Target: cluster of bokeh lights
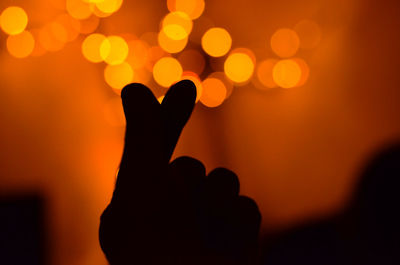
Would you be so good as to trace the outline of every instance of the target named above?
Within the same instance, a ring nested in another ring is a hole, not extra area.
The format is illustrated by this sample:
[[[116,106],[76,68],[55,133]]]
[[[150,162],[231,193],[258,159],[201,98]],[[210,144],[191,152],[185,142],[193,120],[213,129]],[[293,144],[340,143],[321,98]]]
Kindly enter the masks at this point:
[[[119,10],[123,4],[123,0],[65,0],[64,13],[42,27],[28,30],[28,16],[23,8],[14,6],[8,7],[1,13],[0,26],[7,35],[7,49],[12,56],[19,58],[31,56],[41,56],[48,52],[60,51],[66,43],[74,41],[80,36],[82,54],[90,63],[104,63],[104,80],[117,94],[127,83],[138,82],[147,84],[153,79],[161,88],[167,88],[177,81],[184,79],[192,80],[196,84],[198,101],[210,108],[220,106],[231,94],[234,88],[252,82],[255,87],[266,90],[278,87],[287,89],[302,86],[307,82],[310,72],[308,65],[304,59],[295,56],[300,49],[315,49],[322,38],[319,26],[311,20],[303,20],[292,28],[282,28],[275,31],[267,42],[265,49],[270,49],[276,56],[258,61],[253,51],[244,47],[235,47],[231,34],[224,27],[216,27],[210,23],[192,23],[203,15],[205,7],[205,0],[168,0],[167,5],[169,12],[160,22],[160,29],[156,32],[148,32],[139,37],[131,33],[107,36],[98,31],[98,26],[102,18],[110,16]],[[203,25],[197,31],[194,26]]]

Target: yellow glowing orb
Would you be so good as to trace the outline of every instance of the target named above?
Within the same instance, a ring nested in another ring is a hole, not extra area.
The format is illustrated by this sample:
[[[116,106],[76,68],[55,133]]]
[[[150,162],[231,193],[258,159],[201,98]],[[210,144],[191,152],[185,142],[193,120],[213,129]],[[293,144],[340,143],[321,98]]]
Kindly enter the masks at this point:
[[[86,37],[82,44],[82,52],[85,58],[91,62],[96,63],[102,62],[103,58],[100,53],[100,48],[102,44],[106,39],[104,35],[97,33],[90,35]]]
[[[113,13],[119,10],[123,2],[123,0],[105,0],[101,1],[96,1],[96,6],[101,12],[108,13],[108,14]]]
[[[229,55],[224,64],[224,71],[228,78],[237,83],[242,83],[248,81],[251,77],[254,71],[254,67],[255,67],[254,63],[251,57],[248,55],[244,53],[233,53]]]
[[[294,29],[298,35],[300,40],[300,47],[304,49],[312,49],[316,47],[317,47],[321,40],[321,32],[320,28],[316,22],[309,20],[301,20],[294,28]]]
[[[160,47],[165,51],[169,53],[176,53],[180,52],[186,47],[188,40],[188,38],[187,37],[181,40],[174,40],[168,37],[163,30],[159,32],[158,37],[158,42]]]
[[[123,63],[127,57],[129,53],[129,47],[125,40],[122,37],[118,36],[108,36],[102,43],[100,47],[100,54],[103,60],[107,63],[111,65],[117,65]]]
[[[193,22],[192,21],[187,14],[186,14],[182,12],[172,12],[165,16],[162,23],[162,29],[167,36],[168,37],[174,40],[181,40],[187,38],[191,31],[193,26]]]
[[[186,13],[192,20],[199,18],[202,14],[204,10],[205,6],[205,1],[203,0],[168,0],[167,3],[168,8],[171,12],[176,11],[178,11]]]
[[[8,36],[7,41],[7,49],[11,55],[17,58],[23,58],[28,56],[33,52],[35,45],[35,41],[33,35],[28,31],[23,31],[23,32],[17,35],[12,35]]]
[[[202,89],[203,91],[201,79],[200,78],[196,73],[188,71],[185,72],[183,72],[181,79],[182,80],[188,80],[192,81],[195,85],[197,94],[196,98],[196,102],[198,102],[202,94]]]
[[[200,100],[202,104],[208,107],[216,107],[222,104],[226,97],[227,91],[225,86],[223,82],[220,80],[216,78],[208,78],[203,81],[203,92],[201,97]]]
[[[216,57],[220,57],[228,53],[231,47],[232,43],[232,39],[230,35],[225,29],[221,28],[216,28],[216,27],[208,30],[203,36],[201,41],[202,47],[205,52],[211,56]]]
[[[267,88],[272,88],[277,87],[277,85],[274,80],[273,77],[273,69],[278,60],[274,59],[268,59],[259,63],[256,74],[258,79],[263,86]]]
[[[117,65],[107,65],[104,72],[105,81],[106,81],[108,85],[117,90],[121,90],[123,87],[132,82],[134,75],[133,69],[131,67],[128,63],[124,62],[124,63]]]
[[[168,87],[172,85],[174,83],[180,80],[181,77],[183,72],[182,68],[180,64],[175,58],[169,57],[164,57],[162,58],[156,62],[153,68],[153,76],[155,81],[160,85],[164,87]]]
[[[303,59],[299,58],[293,58],[292,60],[296,62],[299,66],[301,70],[301,77],[297,85],[295,85],[299,87],[304,85],[308,80],[310,74],[310,70],[308,65]]]
[[[281,87],[284,88],[291,88],[297,86],[301,79],[302,74],[300,66],[293,60],[287,59],[285,60],[281,60],[275,64],[274,68],[273,69],[273,78],[276,84]]]
[[[276,31],[271,38],[270,44],[273,51],[279,56],[283,58],[285,58],[290,57],[295,55],[299,48],[300,42],[300,40],[297,34],[294,30],[284,28]]]
[[[92,13],[91,3],[87,3],[81,0],[66,0],[66,9],[70,16],[71,16],[76,19],[85,19],[89,18]]]
[[[12,6],[5,9],[1,14],[0,21],[0,25],[3,31],[8,34],[11,35],[16,35],[22,33],[25,29],[28,23],[28,17],[25,11],[21,8],[16,6]]]

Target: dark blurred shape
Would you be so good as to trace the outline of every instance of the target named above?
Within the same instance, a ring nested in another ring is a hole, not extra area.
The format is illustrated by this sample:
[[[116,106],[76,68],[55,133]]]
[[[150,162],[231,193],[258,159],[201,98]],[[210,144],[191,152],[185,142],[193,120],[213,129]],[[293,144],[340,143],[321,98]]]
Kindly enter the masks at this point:
[[[264,253],[263,264],[277,265],[282,264],[373,264],[400,264],[400,217],[399,210],[400,196],[399,192],[400,176],[400,144],[394,144],[377,155],[367,165],[362,175],[353,200],[348,208],[342,214],[326,219],[295,228],[282,234],[271,237],[264,246]]]
[[[182,130],[191,115],[196,100],[196,89],[192,81],[184,80],[173,85],[160,105],[150,90],[141,84],[131,84],[124,88],[121,94],[127,125],[124,151],[112,200],[101,216],[99,235],[101,247],[111,265],[130,264],[161,264],[170,265],[213,264],[217,265],[232,264],[247,264],[255,261],[261,216],[255,202],[249,198],[239,195],[239,181],[235,173],[219,167],[207,175],[204,165],[199,161],[189,157],[181,157],[169,163]]]
[[[44,212],[44,201],[42,197],[38,195],[23,195],[21,196],[0,196],[0,264],[5,265],[41,265],[45,264],[45,245]]]

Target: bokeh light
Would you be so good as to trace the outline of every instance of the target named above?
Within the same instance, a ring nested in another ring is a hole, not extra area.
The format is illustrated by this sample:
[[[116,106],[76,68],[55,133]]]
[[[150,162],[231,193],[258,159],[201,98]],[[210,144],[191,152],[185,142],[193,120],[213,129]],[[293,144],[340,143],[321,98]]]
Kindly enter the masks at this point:
[[[270,42],[271,47],[274,52],[280,57],[284,58],[291,57],[295,55],[299,48],[300,42],[300,40],[297,34],[294,30],[286,28],[284,28],[277,30],[272,36]]]
[[[190,71],[196,73],[197,75],[201,75],[205,67],[205,63],[206,63],[203,55],[198,50],[192,49],[188,49],[179,54],[178,59],[181,64],[184,71]]]
[[[55,37],[59,40],[63,42],[71,42],[75,40],[79,35],[80,31],[80,22],[67,14],[62,14],[56,18],[55,22],[52,23],[53,33]]]
[[[124,62],[124,63],[116,65],[107,65],[104,71],[104,76],[106,81],[109,86],[115,89],[117,93],[120,93],[120,91],[123,87],[132,82],[134,76],[134,72],[130,65],[128,63]]]
[[[102,34],[96,33],[90,35],[86,37],[82,44],[82,52],[85,58],[91,62],[96,63],[102,62],[103,58],[100,53],[100,48],[102,44],[106,39],[106,37]]]
[[[198,102],[202,94],[202,89],[203,91],[201,79],[200,78],[196,73],[188,71],[184,71],[182,75],[181,80],[188,80],[192,81],[195,85],[197,94],[196,98],[196,102]]]
[[[299,37],[300,41],[300,47],[303,49],[313,49],[317,47],[321,40],[321,30],[319,26],[316,22],[309,20],[301,20],[294,28],[294,29]]]
[[[35,41],[33,35],[28,31],[23,31],[23,32],[17,35],[12,35],[8,36],[7,41],[7,49],[11,55],[17,58],[23,58],[28,56],[33,52],[35,45]]]
[[[268,88],[273,88],[277,87],[277,85],[274,80],[273,77],[273,71],[274,67],[278,61],[277,59],[267,59],[265,60],[264,60],[258,64],[256,73],[258,81],[262,84],[263,87]]]
[[[308,80],[310,74],[310,70],[308,65],[303,59],[299,58],[293,58],[292,60],[296,62],[300,68],[301,70],[301,77],[299,81],[296,86],[299,87],[303,86]]]
[[[165,87],[169,87],[174,83],[181,79],[183,71],[182,67],[179,62],[179,61],[174,58],[170,57],[164,57],[155,63],[155,64],[153,68],[153,76],[155,81],[161,86]]]
[[[96,4],[97,9],[102,12],[107,14],[111,14],[119,10],[122,5],[123,1],[124,0],[104,0],[100,1],[96,1],[95,6]]]
[[[273,69],[273,78],[276,84],[281,87],[284,88],[292,88],[296,86],[300,82],[301,78],[302,75],[300,66],[293,60],[289,59],[285,59],[287,60],[281,60],[275,64],[274,68]]]
[[[191,31],[193,26],[193,22],[192,21],[186,13],[180,12],[173,12],[166,15],[162,22],[162,29],[167,36],[169,38],[173,40],[181,40],[187,38]]]
[[[245,53],[231,53],[226,60],[224,64],[224,70],[229,79],[236,83],[243,83],[249,80],[254,72],[254,68],[255,66],[251,57]]]
[[[138,39],[136,40],[132,40],[128,42],[129,52],[128,56],[126,60],[133,68],[134,69],[139,69],[143,67],[147,64],[147,62],[149,59],[149,51],[150,47],[143,41]]]
[[[165,51],[169,53],[176,53],[180,52],[186,47],[188,40],[188,38],[186,38],[179,40],[174,40],[170,38],[166,35],[164,31],[160,31],[158,35],[158,42],[160,47]]]
[[[234,85],[234,83],[228,78],[224,72],[212,72],[208,77],[208,78],[212,78],[217,79],[223,82],[225,86],[226,90],[226,97],[225,99],[229,98],[233,91]]]
[[[60,50],[64,47],[65,43],[65,42],[60,41],[54,34],[54,26],[52,23],[46,25],[42,28],[41,28],[39,33],[38,40],[39,41],[41,46],[46,50],[51,52],[55,52]]]
[[[79,20],[79,27],[75,29],[77,30],[83,34],[89,34],[93,32],[98,28],[100,21],[100,19],[96,16],[92,15],[88,18],[83,20]]]
[[[28,17],[25,11],[20,7],[14,6],[6,8],[1,14],[0,19],[0,25],[3,31],[6,33],[10,35],[14,35],[22,33],[25,29],[28,23]]]
[[[203,86],[203,91],[200,100],[202,104],[208,107],[216,107],[222,104],[226,97],[227,92],[224,83],[220,80],[216,78],[207,78],[202,82]]]
[[[92,13],[91,3],[87,3],[81,0],[66,0],[66,9],[70,16],[71,16],[76,19],[85,19],[89,18]]]
[[[205,1],[203,0],[168,0],[167,3],[168,8],[171,12],[176,11],[178,11],[186,13],[192,20],[199,18],[202,14],[204,10],[205,6]]]
[[[102,43],[100,47],[100,54],[103,60],[107,63],[111,65],[117,65],[123,63],[127,57],[129,52],[129,47],[125,40],[122,37],[118,36],[108,36]]]
[[[232,39],[229,33],[229,32],[222,28],[218,28],[217,27],[209,29],[204,35],[203,35],[201,43],[204,51],[211,56],[215,57],[219,57],[223,56],[228,53],[231,47],[232,43]]]

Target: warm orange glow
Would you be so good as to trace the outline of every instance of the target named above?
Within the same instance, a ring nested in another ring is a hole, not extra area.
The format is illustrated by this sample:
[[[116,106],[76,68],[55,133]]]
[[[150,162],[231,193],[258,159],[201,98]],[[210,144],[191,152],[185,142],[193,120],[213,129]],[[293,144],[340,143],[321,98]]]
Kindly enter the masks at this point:
[[[203,72],[205,65],[205,61],[204,57],[199,51],[192,49],[188,50],[184,50],[180,55],[179,53],[178,59],[182,66],[184,71],[191,71],[199,75]]]
[[[55,21],[51,23],[50,22],[49,26],[52,36],[58,41],[62,43],[66,43],[68,38],[68,34],[67,31],[62,24],[61,24],[56,21]]]
[[[131,67],[128,63],[124,62],[124,63],[117,65],[107,65],[104,72],[104,76],[106,81],[108,85],[115,89],[116,89],[118,93],[123,87],[132,82],[134,75],[133,69]]]
[[[82,52],[85,58],[91,62],[95,63],[102,62],[103,58],[100,53],[100,48],[102,44],[106,39],[104,35],[97,33],[90,35],[86,37],[82,44]]]
[[[65,42],[71,42],[75,40],[79,35],[80,31],[80,25],[79,21],[66,14],[62,14],[56,19],[52,26],[53,28],[53,33],[56,38],[60,41]]]
[[[312,49],[316,47],[317,47],[321,40],[321,32],[320,28],[316,22],[309,20],[301,20],[294,28],[294,29],[298,35],[300,40],[300,47],[304,49]]]
[[[180,11],[186,13],[191,19],[195,19],[199,18],[202,14],[204,10],[205,6],[205,4],[204,0],[168,0],[167,3],[168,8],[171,12],[176,11]]]
[[[202,43],[202,47],[205,52],[211,56],[216,57],[220,57],[228,53],[231,47],[232,43],[232,39],[230,35],[225,29],[221,28],[211,28],[203,35],[201,43]]]
[[[128,42],[129,49],[129,53],[127,58],[126,61],[134,68],[132,69],[137,69],[141,68],[145,66],[149,59],[149,51],[150,47],[144,41],[138,40],[133,40]]]
[[[3,31],[8,34],[11,35],[16,35],[22,33],[25,29],[28,23],[28,17],[25,11],[21,8],[16,6],[12,6],[5,9],[1,14],[0,21],[0,25]]]
[[[108,36],[102,43],[100,47],[100,54],[103,60],[107,63],[111,65],[117,65],[123,63],[127,57],[129,52],[129,48],[127,43],[126,42],[122,37],[118,36]]]
[[[203,91],[201,79],[199,77],[196,73],[188,71],[185,72],[183,72],[181,79],[182,80],[189,80],[193,82],[195,84],[197,93],[196,100],[196,102],[198,102],[202,94],[202,89]]]
[[[145,84],[146,85],[149,83],[152,78],[152,73],[145,68],[142,68],[138,69],[134,69],[134,76],[132,82]]]
[[[232,81],[228,79],[224,72],[212,72],[208,77],[208,78],[212,78],[217,79],[223,82],[225,86],[226,90],[226,100],[232,94],[234,86]]]
[[[178,81],[181,77],[183,72],[182,68],[180,64],[175,58],[169,57],[164,57],[157,61],[153,68],[153,76],[155,81],[160,85],[164,87],[169,87],[174,83]]]
[[[165,96],[161,96],[157,98],[158,102],[161,104]]]
[[[54,27],[52,24],[48,24],[40,30],[38,38],[38,40],[43,48],[48,51],[53,52],[61,50],[64,47],[65,43],[57,39],[57,38],[54,34]]]
[[[276,31],[271,38],[270,44],[273,51],[279,56],[283,58],[285,58],[290,57],[295,55],[299,48],[300,42],[299,38],[297,34],[294,30],[284,28]]]
[[[152,71],[154,64],[160,59],[166,55],[166,52],[159,46],[153,46],[149,48],[148,53],[148,60],[145,66],[147,70]]]
[[[276,84],[279,86],[283,88],[290,88],[294,87],[298,84],[301,79],[302,74],[300,66],[293,60],[288,59],[286,60],[281,60],[277,62],[273,69],[273,78]]]
[[[169,38],[175,40],[181,40],[187,38],[191,31],[193,26],[193,22],[192,21],[186,13],[180,12],[172,12],[165,16],[162,23],[162,29],[167,36]]]
[[[79,26],[76,30],[83,34],[89,34],[93,32],[98,28],[100,20],[97,16],[96,16],[93,15],[88,18],[83,20],[79,20]]]
[[[107,102],[104,107],[103,114],[104,114],[104,118],[111,126],[118,127],[124,127],[126,124],[126,122],[122,105],[121,99],[118,97],[117,98],[113,98],[107,101]]]
[[[268,59],[259,63],[256,74],[257,74],[258,81],[265,87],[268,88],[272,88],[277,87],[277,85],[274,80],[273,77],[273,69],[278,60],[274,59]]]
[[[166,35],[164,31],[160,31],[160,32],[158,35],[158,42],[161,48],[165,51],[169,53],[177,53],[181,51],[186,47],[188,40],[188,38],[185,38],[181,40],[174,40],[170,38]]]
[[[255,65],[254,64],[252,58],[248,55],[244,53],[233,53],[229,55],[224,64],[224,69],[225,73],[228,77],[230,79],[234,82],[239,83],[243,83],[249,80],[251,77],[253,73]]]
[[[123,1],[124,0],[104,0],[100,1],[96,1],[96,7],[102,12],[110,14],[115,12],[119,10],[122,5]]]
[[[39,40],[39,36],[40,30],[38,29],[32,29],[30,31],[32,35],[35,40],[35,43],[34,48],[30,56],[37,57],[44,55],[46,53],[46,49],[42,46]]]
[[[299,58],[293,58],[292,60],[296,62],[299,66],[301,70],[301,77],[299,81],[296,86],[299,87],[304,85],[308,80],[310,72],[309,66],[308,65],[303,59]]]
[[[17,35],[12,35],[8,36],[7,41],[7,49],[12,56],[19,58],[23,58],[29,56],[32,52],[34,48],[35,44],[35,42],[34,38],[30,32],[28,31],[23,31],[23,32]]]
[[[89,18],[92,13],[91,6],[90,4],[85,2],[82,0],[66,0],[66,9],[71,16],[76,19],[85,19]]]
[[[226,88],[224,84],[221,80],[214,78],[208,78],[203,81],[203,92],[201,97],[200,100],[202,104],[208,107],[216,107],[222,104],[225,99],[226,95]]]

